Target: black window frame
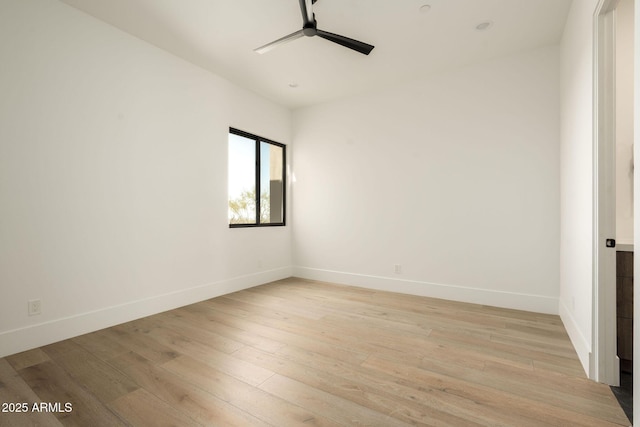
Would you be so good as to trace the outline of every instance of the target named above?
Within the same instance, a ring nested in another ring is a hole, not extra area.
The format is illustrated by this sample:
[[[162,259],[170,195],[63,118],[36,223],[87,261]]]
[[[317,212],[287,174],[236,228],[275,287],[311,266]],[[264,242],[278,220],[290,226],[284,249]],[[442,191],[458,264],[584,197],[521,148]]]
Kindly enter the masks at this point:
[[[278,227],[286,226],[286,205],[287,201],[286,186],[286,145],[236,128],[230,127],[228,133],[236,135],[255,141],[255,172],[256,214],[255,223],[233,224],[229,223],[229,228],[244,228],[267,227]],[[261,142],[273,145],[282,148],[282,222],[260,223],[260,200],[261,178],[261,153],[260,146]],[[228,207],[229,200],[226,202]]]

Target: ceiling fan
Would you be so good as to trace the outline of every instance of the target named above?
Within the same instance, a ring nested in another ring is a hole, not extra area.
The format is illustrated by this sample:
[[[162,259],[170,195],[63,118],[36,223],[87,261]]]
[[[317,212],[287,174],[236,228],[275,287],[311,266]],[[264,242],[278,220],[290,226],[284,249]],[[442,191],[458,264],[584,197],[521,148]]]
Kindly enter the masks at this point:
[[[317,28],[317,22],[311,6],[318,0],[299,0],[301,10],[303,18],[303,28],[295,32],[258,48],[254,49],[255,52],[262,54],[282,44],[286,43],[304,36],[310,37],[317,36],[346,47],[361,53],[367,55],[373,50],[374,46],[366,43],[343,36],[321,30]]]

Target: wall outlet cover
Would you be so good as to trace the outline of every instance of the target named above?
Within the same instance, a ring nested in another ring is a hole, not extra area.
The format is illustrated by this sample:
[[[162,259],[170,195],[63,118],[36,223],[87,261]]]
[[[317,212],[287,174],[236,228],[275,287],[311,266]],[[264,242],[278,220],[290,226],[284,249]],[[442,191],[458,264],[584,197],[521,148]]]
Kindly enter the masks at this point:
[[[41,314],[41,300],[37,299],[35,300],[29,300],[28,303],[28,315],[31,316],[37,315]]]

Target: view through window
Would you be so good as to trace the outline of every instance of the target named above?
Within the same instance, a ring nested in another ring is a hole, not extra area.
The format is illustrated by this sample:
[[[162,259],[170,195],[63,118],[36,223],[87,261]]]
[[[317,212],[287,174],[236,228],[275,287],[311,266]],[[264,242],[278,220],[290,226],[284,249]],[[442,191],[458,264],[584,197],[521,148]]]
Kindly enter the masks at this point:
[[[285,166],[286,147],[282,144],[262,138],[230,127],[229,140],[228,175],[228,197],[229,227],[272,226],[285,224]]]

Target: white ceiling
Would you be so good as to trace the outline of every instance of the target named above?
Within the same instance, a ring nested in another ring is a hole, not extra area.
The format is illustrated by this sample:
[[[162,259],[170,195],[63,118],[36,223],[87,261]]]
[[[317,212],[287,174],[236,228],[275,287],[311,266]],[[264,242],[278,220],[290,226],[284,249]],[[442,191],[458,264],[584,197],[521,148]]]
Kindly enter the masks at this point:
[[[261,55],[256,53],[253,49],[300,29],[302,21],[298,0],[61,0],[66,3],[118,28],[285,106],[292,108],[314,104],[379,87],[389,86],[469,64],[534,48],[558,43],[562,35],[571,0],[318,0],[314,7],[318,28],[376,45],[370,55],[366,56],[317,37],[304,37]],[[490,20],[494,25],[487,31],[481,32],[474,29],[478,24]],[[432,5],[429,13],[420,13],[420,7],[425,4]]]

